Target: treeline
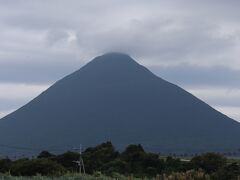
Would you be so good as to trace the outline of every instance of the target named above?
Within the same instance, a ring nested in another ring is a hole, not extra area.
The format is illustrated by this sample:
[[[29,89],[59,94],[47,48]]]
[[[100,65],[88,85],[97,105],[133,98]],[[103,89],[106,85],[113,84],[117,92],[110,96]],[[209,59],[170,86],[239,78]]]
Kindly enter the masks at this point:
[[[121,153],[116,150],[115,149],[111,142],[107,142],[94,147],[88,148],[81,154],[85,165],[86,174],[94,174],[101,173],[111,177],[115,172],[127,176],[132,175],[136,177],[156,177],[164,174],[167,175],[179,173],[186,173],[195,171],[200,173],[204,176],[208,176],[212,179],[223,180],[237,179],[240,174],[240,164],[236,162],[234,163],[229,163],[223,155],[212,153],[208,153],[196,156],[189,160],[182,160],[171,156],[165,157],[161,157],[157,154],[145,152],[141,145],[130,145]],[[13,160],[6,158],[0,160],[0,173],[9,174],[15,176],[34,176],[38,174],[46,176],[60,176],[69,173],[78,173],[78,166],[74,161],[79,161],[79,153],[70,151],[59,155],[52,154],[47,151],[43,151],[35,158],[27,159],[29,158],[24,158],[16,160]]]

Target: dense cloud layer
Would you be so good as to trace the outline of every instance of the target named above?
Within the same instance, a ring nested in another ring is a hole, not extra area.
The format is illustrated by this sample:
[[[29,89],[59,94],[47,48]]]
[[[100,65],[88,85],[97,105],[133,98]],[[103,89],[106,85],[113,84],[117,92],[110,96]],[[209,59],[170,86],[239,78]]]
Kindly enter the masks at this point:
[[[240,105],[235,101],[239,101],[239,96],[234,94],[228,99],[221,95],[212,100],[213,92],[217,90],[229,93],[240,90],[240,50],[240,25],[239,21],[240,13],[239,9],[240,1],[229,1],[217,0],[209,1],[205,0],[201,1],[182,0],[164,1],[159,0],[153,1],[134,0],[128,1],[106,0],[98,1],[58,0],[27,1],[23,0],[13,1],[2,0],[0,6],[0,86],[8,88],[10,84],[15,84],[18,96],[24,96],[21,101],[12,102],[11,96],[0,89],[0,112],[15,109],[28,101],[42,91],[42,87],[46,87],[71,72],[77,69],[97,55],[110,51],[121,51],[127,53],[162,77],[189,90],[194,89],[193,93],[205,100],[215,107],[228,109],[234,106],[234,110],[224,111],[230,116],[240,110]],[[27,97],[18,87],[25,83],[27,93],[31,86],[38,85],[37,91]],[[240,116],[233,116],[240,120]]]

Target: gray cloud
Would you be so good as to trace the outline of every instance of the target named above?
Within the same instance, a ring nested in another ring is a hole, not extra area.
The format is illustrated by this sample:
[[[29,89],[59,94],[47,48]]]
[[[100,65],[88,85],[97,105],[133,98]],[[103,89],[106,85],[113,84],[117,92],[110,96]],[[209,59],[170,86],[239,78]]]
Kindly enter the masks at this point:
[[[18,1],[18,4],[2,2],[3,4],[2,12],[9,12],[4,14],[1,19],[2,25],[8,31],[15,30],[7,34],[10,36],[17,33],[19,37],[25,37],[30,40],[24,45],[28,48],[28,52],[37,49],[43,49],[39,53],[43,54],[49,51],[49,45],[54,45],[55,50],[63,48],[71,53],[74,44],[75,51],[80,52],[78,58],[85,57],[92,57],[108,51],[118,50],[126,52],[137,57],[142,61],[146,63],[158,64],[162,63],[166,64],[188,62],[199,64],[209,64],[213,66],[218,63],[228,66],[234,66],[239,65],[238,58],[239,54],[236,48],[239,46],[239,25],[236,20],[233,24],[234,16],[240,16],[239,11],[234,11],[239,3],[232,0],[230,4],[223,1],[212,1],[211,3],[207,1],[196,2],[188,1],[171,1],[169,4],[164,1],[152,1],[147,3],[144,1],[130,1],[126,4],[122,2],[114,1],[109,2],[104,0],[100,3],[89,3],[77,1],[59,1],[61,3],[41,1],[30,2],[22,1]],[[71,33],[76,39],[71,42],[72,46],[65,46],[68,42]],[[34,42],[36,46],[29,47],[27,45]],[[17,45],[13,43],[10,49]],[[37,37],[32,37],[32,33]],[[71,60],[71,57],[65,59]],[[44,37],[45,41],[41,41]],[[36,56],[40,56],[36,52]]]
[[[177,84],[184,87],[215,87],[222,88],[220,87],[236,88],[240,88],[240,70],[228,68],[228,67],[221,66],[215,65],[216,66],[205,67],[193,65],[185,63],[181,64],[180,64],[173,66],[155,66],[149,67],[154,73],[163,78],[167,80]]]
[[[0,82],[8,82],[37,84],[46,84],[52,83],[59,79],[76,70],[82,66],[82,63],[74,62],[74,56],[67,54],[62,54],[48,54],[48,56],[43,55],[33,56],[27,54],[25,58],[21,57],[8,60],[1,62],[0,60]]]

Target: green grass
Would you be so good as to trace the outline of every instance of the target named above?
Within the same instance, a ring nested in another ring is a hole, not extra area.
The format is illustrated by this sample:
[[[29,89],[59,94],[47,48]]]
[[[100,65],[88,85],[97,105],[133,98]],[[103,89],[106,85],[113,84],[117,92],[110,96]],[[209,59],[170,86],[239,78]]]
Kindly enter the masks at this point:
[[[109,177],[99,174],[98,175],[98,176],[89,175],[85,175],[71,174],[59,177],[46,177],[42,176],[26,177],[15,177],[7,175],[0,175],[0,180],[130,180],[151,180],[162,179],[166,180],[181,179],[193,179],[210,180],[210,176],[203,173],[204,172],[198,171],[194,171],[192,170],[185,173],[173,173],[169,175],[161,175],[157,177],[153,178],[142,178],[128,177],[118,174],[113,175],[113,177]]]
[[[240,157],[227,157],[227,162],[230,163],[236,163],[240,164]]]
[[[0,175],[0,180],[109,180],[112,178],[104,177],[97,177],[86,175],[67,175],[59,177],[46,177],[42,176],[38,175],[40,176],[28,177],[16,177],[7,175],[3,176]]]
[[[112,177],[109,177],[99,174],[97,176],[89,175],[69,174],[67,175],[66,175],[58,177],[48,177],[42,176],[26,177],[16,177],[8,175],[0,175],[0,180],[117,180],[115,179],[122,180],[128,180],[128,177],[122,176],[124,175],[116,174]],[[141,179],[137,178],[131,177],[131,180],[139,180]]]

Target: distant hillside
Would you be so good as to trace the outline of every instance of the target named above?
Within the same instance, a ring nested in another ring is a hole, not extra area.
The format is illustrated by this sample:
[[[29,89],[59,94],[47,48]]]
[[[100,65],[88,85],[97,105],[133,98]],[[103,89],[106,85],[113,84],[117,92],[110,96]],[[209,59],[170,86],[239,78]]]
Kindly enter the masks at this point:
[[[85,146],[92,146],[104,141],[110,140],[120,149],[131,143],[140,143],[148,150],[152,151],[167,152],[191,152],[214,151],[228,151],[240,148],[240,124],[219,112],[181,88],[158,77],[132,59],[128,55],[117,53],[110,53],[95,58],[89,63],[77,71],[67,76],[56,83],[29,103],[21,108],[0,120],[0,142],[8,145],[23,146],[44,149],[50,149],[53,147],[69,148],[81,144]],[[7,150],[0,149],[0,153]]]

